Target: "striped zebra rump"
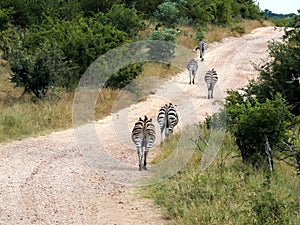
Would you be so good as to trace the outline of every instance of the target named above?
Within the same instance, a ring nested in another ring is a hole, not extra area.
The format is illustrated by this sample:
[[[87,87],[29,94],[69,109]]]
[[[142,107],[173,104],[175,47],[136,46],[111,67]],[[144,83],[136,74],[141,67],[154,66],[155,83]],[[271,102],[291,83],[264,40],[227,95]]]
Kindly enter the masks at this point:
[[[205,41],[201,40],[198,45],[199,46],[195,49],[196,51],[199,50],[200,52],[200,58],[202,62],[204,60],[204,56],[205,52],[208,48],[208,45]]]
[[[188,72],[189,72],[190,80],[189,84],[193,83],[194,85],[195,76],[198,68],[198,64],[196,60],[194,59],[190,60],[190,61],[187,66]]]
[[[148,152],[152,147],[155,141],[156,137],[155,127],[153,123],[152,124],[152,119],[151,119],[147,121],[146,120],[145,127],[145,132],[144,139],[145,137],[144,141],[145,151]]]
[[[143,148],[144,136],[144,121],[140,118],[139,117],[139,121],[135,123],[134,127],[132,131],[132,140],[136,145],[136,146],[141,148],[142,146]]]
[[[178,115],[176,109],[176,107],[171,103],[169,104],[168,113],[168,121],[167,125],[168,124],[166,132],[166,136],[168,136],[172,134],[173,132],[174,127],[178,124]]]
[[[175,127],[178,123],[178,115],[176,109],[176,107],[171,103],[170,102],[168,106],[167,104],[162,107],[161,108],[158,115],[157,120],[160,126],[161,132],[161,143],[163,139],[163,133],[165,130],[165,136],[167,137],[173,133],[174,126]]]
[[[157,118],[157,121],[160,127],[161,133],[161,143],[162,141],[162,136],[164,129],[165,131],[166,123],[166,118],[168,110],[168,106],[167,104],[163,106],[162,106],[159,111]]]
[[[136,122],[132,131],[132,141],[135,143],[137,150],[139,162],[139,170],[142,170],[142,168],[146,170],[147,160],[148,153],[151,148],[152,147],[155,140],[156,135],[155,132],[155,127],[153,123],[152,124],[152,119],[148,119],[146,115],[143,120],[141,117],[138,122]],[[145,148],[145,151],[142,149]],[[144,158],[144,163],[143,160],[143,156]]]
[[[204,79],[207,85],[208,93],[208,99],[213,98],[213,93],[215,85],[218,80],[218,76],[215,70],[213,69],[208,71],[207,72],[205,75]]]

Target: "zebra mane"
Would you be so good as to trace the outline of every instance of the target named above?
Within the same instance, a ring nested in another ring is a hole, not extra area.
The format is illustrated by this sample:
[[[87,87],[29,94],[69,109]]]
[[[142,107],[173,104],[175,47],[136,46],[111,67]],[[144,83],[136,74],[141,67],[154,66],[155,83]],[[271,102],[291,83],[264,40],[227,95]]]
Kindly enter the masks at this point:
[[[144,122],[152,122],[152,118],[148,118],[145,114],[144,118]]]

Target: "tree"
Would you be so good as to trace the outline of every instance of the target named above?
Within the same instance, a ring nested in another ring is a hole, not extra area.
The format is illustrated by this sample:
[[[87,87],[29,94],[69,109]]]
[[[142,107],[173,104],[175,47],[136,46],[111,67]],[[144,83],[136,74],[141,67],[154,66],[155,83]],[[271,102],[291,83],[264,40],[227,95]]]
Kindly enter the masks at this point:
[[[127,0],[123,1],[125,2],[127,7],[133,7],[138,11],[142,13],[147,18],[148,18],[153,15],[153,13],[161,3],[163,3],[164,0],[150,0],[144,1],[146,0]]]
[[[299,81],[300,73],[300,28],[295,26],[300,24],[297,20],[296,16],[290,20],[294,22],[289,24],[296,27],[293,29],[286,30],[282,40],[282,42],[274,42],[269,45],[269,53],[273,60],[267,63],[260,68],[260,78],[256,81],[252,81],[249,86],[247,92],[250,94],[256,95],[259,101],[263,101],[268,98],[271,99],[274,97],[274,93],[279,92],[293,107],[292,112],[296,115],[300,115],[300,85]]]
[[[5,1],[0,1],[0,8],[7,9],[11,10],[11,15],[14,25],[19,26],[24,28],[29,27],[34,24],[39,24],[43,22],[47,17],[70,20],[73,19],[81,14],[81,10],[80,6],[79,1],[75,0],[70,0],[66,1],[62,0],[37,0],[33,1],[15,0],[7,0]]]
[[[42,46],[37,48],[33,51],[22,48],[14,49],[10,57],[10,66],[13,73],[11,77],[11,81],[15,83],[16,86],[20,87],[24,87],[24,93],[33,93],[36,97],[40,98],[44,97],[47,91],[50,86],[55,84],[66,71],[65,66],[64,59],[62,51],[55,46],[45,42]]]
[[[125,32],[132,39],[134,39],[137,35],[140,30],[144,29],[144,25],[141,21],[136,10],[130,8],[126,8],[124,4],[117,4],[112,6],[112,7],[106,15],[108,19],[109,24],[110,23],[119,30]]]
[[[288,129],[293,117],[290,112],[291,108],[286,101],[280,94],[276,94],[273,100],[267,99],[265,102],[261,103],[254,99],[242,95],[235,91],[231,91],[226,99],[226,110],[228,121],[229,129],[234,135],[242,157],[243,162],[261,166],[262,159],[265,163],[269,162],[265,159],[272,159],[272,152],[266,149],[271,149],[276,153],[276,146],[280,144],[284,140],[288,140]]]
[[[166,1],[164,2],[158,6],[153,15],[154,15],[155,19],[170,27],[174,27],[180,17],[179,10],[177,7],[177,3],[175,2],[170,1]]]

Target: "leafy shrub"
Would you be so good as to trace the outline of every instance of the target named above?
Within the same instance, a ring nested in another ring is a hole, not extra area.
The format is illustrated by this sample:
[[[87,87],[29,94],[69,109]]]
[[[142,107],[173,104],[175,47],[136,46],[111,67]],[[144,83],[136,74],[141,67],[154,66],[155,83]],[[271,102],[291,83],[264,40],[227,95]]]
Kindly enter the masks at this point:
[[[12,10],[6,9],[1,9],[0,7],[0,32],[4,30],[8,29],[9,25],[11,22],[11,18],[10,14]]]
[[[24,93],[33,93],[36,97],[40,98],[44,97],[46,93],[49,86],[55,84],[60,78],[63,74],[65,70],[65,65],[62,51],[55,46],[46,43],[39,47],[33,51],[22,48],[16,49],[12,52],[10,59],[10,63],[11,69],[13,73],[11,79],[11,81],[15,83],[15,85],[20,87],[24,87]]]
[[[206,117],[205,120],[205,124],[208,130],[209,129],[226,129],[226,123],[227,121],[226,112],[224,109],[220,111],[216,113],[215,113],[211,116]]]
[[[235,26],[234,26],[231,28],[231,32],[235,33],[239,33],[237,34],[242,35],[246,33],[245,29],[241,26],[237,25]]]
[[[124,87],[137,77],[142,71],[142,65],[141,63],[139,64],[135,64],[127,66],[121,69],[116,73],[111,76],[110,78],[106,83],[106,87],[117,88],[122,88]]]
[[[13,22],[16,26],[25,27],[29,27],[34,24],[40,24],[48,17],[60,19],[65,19],[70,20],[77,17],[81,14],[80,10],[81,10],[80,6],[79,1],[75,0],[62,1],[44,0],[27,1],[21,0],[7,0],[5,1],[0,1],[0,8],[7,9],[12,9],[11,15]]]
[[[291,108],[279,93],[276,95],[274,100],[267,99],[266,102],[261,103],[256,100],[249,101],[251,100],[242,101],[243,97],[236,92],[232,92],[227,98],[226,109],[229,127],[231,131],[234,135],[242,157],[244,162],[250,162],[255,165],[259,165],[262,160],[266,159],[266,155],[265,151],[266,145],[266,138],[272,147],[274,147],[282,141],[287,139],[288,127],[293,115],[290,112]]]
[[[203,29],[199,30],[196,34],[196,39],[200,41],[201,40],[205,40],[205,34],[206,34],[205,30],[201,30]]]
[[[107,0],[103,1],[95,0],[81,0],[80,3],[81,8],[84,12],[86,14],[90,14],[91,12],[95,13],[102,12],[108,12],[111,8],[113,5],[118,4],[124,2],[121,0]]]
[[[178,31],[174,29],[165,29],[164,31],[154,30],[149,38],[149,40],[160,41],[158,42],[149,42],[148,46],[150,49],[148,53],[150,54],[150,58],[155,61],[165,61],[169,59],[174,53],[174,52],[176,45],[175,45],[177,41],[176,36],[178,33]]]
[[[12,39],[12,45],[14,52],[10,58],[14,75],[12,82],[16,83],[16,86],[25,86],[25,92],[33,92],[36,96],[41,97],[46,93],[48,85],[52,85],[54,79],[53,75],[49,75],[50,78],[44,79],[47,72],[55,73],[49,67],[55,66],[54,62],[52,66],[50,61],[63,63],[64,70],[59,68],[56,71],[55,87],[57,85],[71,89],[77,86],[77,83],[89,65],[101,55],[105,53],[109,50],[122,44],[129,40],[126,33],[118,30],[111,25],[104,25],[98,20],[105,15],[99,14],[92,18],[80,18],[70,21],[58,21],[48,18],[48,21],[38,26],[33,26],[19,38]],[[41,73],[34,72],[33,68],[37,68],[37,64],[40,70],[48,69]],[[44,51],[38,51],[49,44],[46,43],[52,43],[50,48]],[[51,59],[52,56],[55,57],[55,52],[59,52],[56,59]],[[49,52],[49,59],[44,55]]]
[[[179,16],[179,10],[177,7],[177,2],[165,1],[163,3],[158,6],[156,11],[154,12],[154,16],[156,19],[157,20],[168,26],[174,27],[178,20]]]
[[[134,38],[140,30],[144,29],[145,26],[141,21],[138,15],[136,10],[133,8],[126,8],[125,5],[121,4],[122,5],[114,5],[109,11],[106,15],[110,23],[119,30],[123,31],[128,34],[129,38]]]

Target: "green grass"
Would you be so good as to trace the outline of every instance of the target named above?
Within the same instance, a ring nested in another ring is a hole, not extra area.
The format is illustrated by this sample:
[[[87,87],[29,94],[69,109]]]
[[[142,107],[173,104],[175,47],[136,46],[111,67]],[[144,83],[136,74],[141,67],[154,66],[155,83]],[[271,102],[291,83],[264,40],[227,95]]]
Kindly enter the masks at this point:
[[[200,171],[199,167],[202,154],[200,150],[195,151],[188,164],[174,176],[159,183],[145,187],[141,191],[143,196],[153,198],[156,203],[162,207],[165,219],[168,220],[168,224],[227,224],[295,224],[299,224],[300,220],[300,192],[299,179],[294,169],[281,162],[275,161],[275,172],[270,173],[261,169],[255,169],[245,165],[241,162],[240,157],[236,157],[238,153],[234,140],[229,134],[226,134],[222,147],[213,163],[209,168],[202,172]],[[165,142],[163,146],[160,154],[155,160],[156,163],[161,161],[171,153],[178,135]],[[201,131],[203,137],[208,137],[206,131]]]

